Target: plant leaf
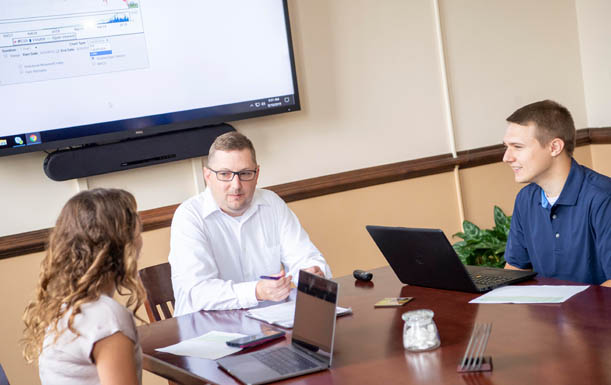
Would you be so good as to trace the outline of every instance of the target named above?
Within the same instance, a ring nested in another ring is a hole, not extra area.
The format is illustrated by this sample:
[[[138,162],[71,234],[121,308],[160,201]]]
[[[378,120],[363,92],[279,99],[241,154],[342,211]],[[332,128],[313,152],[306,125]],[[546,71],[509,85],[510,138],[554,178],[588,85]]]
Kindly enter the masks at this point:
[[[495,219],[495,223],[497,226],[501,224],[504,224],[508,222],[508,217],[500,207],[495,205],[494,207],[493,214]]]
[[[453,233],[452,237],[456,237],[460,238],[465,239],[466,237],[465,233],[461,232],[458,232],[454,234]]]
[[[463,239],[453,245],[456,252],[463,264],[502,267],[505,265],[504,254],[506,246],[508,232],[509,232],[511,221],[511,216],[506,216],[500,207],[494,205],[494,216],[495,226],[491,229],[480,229],[478,226],[467,220],[463,221],[463,232],[456,233],[452,236]]]
[[[463,222],[463,226],[464,232],[467,237],[474,238],[479,236],[480,232],[480,228],[471,222],[466,220],[464,221]]]

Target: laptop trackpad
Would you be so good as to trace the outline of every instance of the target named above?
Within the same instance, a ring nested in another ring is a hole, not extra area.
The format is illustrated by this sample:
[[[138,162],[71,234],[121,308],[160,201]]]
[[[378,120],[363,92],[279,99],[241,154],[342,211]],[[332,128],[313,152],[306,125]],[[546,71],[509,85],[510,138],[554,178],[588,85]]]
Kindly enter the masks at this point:
[[[259,361],[250,355],[237,355],[239,356],[228,357],[217,361],[224,361],[224,369],[234,376],[239,378],[246,383],[257,383],[268,378],[277,378],[280,374]]]

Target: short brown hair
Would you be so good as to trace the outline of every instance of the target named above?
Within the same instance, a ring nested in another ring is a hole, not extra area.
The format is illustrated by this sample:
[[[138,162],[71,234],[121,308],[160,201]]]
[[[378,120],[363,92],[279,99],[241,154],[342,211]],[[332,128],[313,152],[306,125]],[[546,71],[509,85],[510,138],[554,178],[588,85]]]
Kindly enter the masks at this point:
[[[529,104],[518,109],[506,119],[508,122],[523,125],[535,124],[536,130],[536,138],[541,145],[545,145],[555,138],[561,138],[564,142],[564,148],[569,156],[572,156],[575,146],[575,127],[573,119],[568,109],[556,102],[551,100],[544,100]]]
[[[219,136],[215,139],[210,148],[208,156],[208,164],[210,164],[216,151],[238,151],[246,149],[250,150],[253,162],[257,165],[256,157],[256,153],[252,142],[244,135],[236,131],[232,131]]]

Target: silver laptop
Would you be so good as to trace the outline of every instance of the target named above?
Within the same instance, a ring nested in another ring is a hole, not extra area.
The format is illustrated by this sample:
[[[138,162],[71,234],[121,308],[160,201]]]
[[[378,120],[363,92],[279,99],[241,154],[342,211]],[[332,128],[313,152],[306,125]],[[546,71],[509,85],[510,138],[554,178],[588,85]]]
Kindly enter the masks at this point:
[[[338,293],[338,283],[300,270],[298,282],[294,323],[291,345],[280,347],[273,347],[250,353],[229,356],[217,360],[217,364],[224,370],[244,384],[261,384],[302,375],[327,369],[331,367],[336,319],[336,312]]]
[[[367,230],[395,273],[402,283],[406,284],[443,289],[477,293],[489,291],[497,287],[516,283],[530,279],[537,274],[532,271],[518,271],[492,267],[476,266],[465,266],[461,261],[453,248],[441,230],[437,229],[428,229],[374,226],[366,226]]]

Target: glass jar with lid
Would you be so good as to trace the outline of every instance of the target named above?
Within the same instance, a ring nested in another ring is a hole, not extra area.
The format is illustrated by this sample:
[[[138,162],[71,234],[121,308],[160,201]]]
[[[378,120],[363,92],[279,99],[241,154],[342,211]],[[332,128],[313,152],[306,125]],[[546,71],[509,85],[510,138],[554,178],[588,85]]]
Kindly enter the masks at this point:
[[[407,312],[402,315],[402,319],[405,321],[403,331],[403,345],[406,350],[415,351],[423,351],[435,349],[440,345],[440,340],[437,328],[433,320],[434,312],[428,309],[422,309]]]

